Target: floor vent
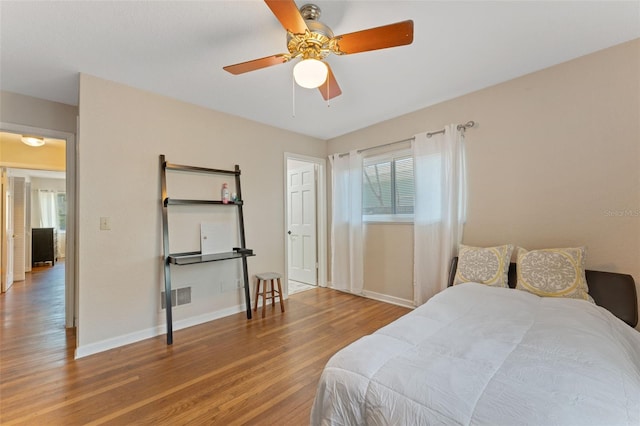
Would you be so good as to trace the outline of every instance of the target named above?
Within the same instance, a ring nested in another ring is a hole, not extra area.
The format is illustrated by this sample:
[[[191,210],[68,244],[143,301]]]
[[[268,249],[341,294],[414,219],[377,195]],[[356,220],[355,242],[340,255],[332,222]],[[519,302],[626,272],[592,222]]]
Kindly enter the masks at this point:
[[[172,307],[179,305],[187,304],[191,303],[191,287],[183,287],[185,288],[173,289],[171,292],[171,301]],[[163,290],[161,293],[161,308],[166,309],[165,297],[165,293]]]
[[[187,304],[191,303],[191,287],[185,287],[183,288],[177,289],[177,305],[180,305]]]

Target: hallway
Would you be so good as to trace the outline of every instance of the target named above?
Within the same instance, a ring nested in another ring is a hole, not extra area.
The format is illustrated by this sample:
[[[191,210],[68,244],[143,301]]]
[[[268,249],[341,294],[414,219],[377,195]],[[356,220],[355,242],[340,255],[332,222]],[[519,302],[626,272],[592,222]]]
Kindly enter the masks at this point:
[[[26,273],[26,281],[16,282],[8,291],[0,296],[0,314],[2,321],[0,332],[0,376],[4,379],[10,377],[14,380],[21,375],[30,375],[42,368],[45,364],[73,359],[73,354],[75,347],[75,329],[65,329],[65,264],[63,260],[55,263],[55,266],[35,266],[30,273]],[[2,394],[3,399],[9,395]]]

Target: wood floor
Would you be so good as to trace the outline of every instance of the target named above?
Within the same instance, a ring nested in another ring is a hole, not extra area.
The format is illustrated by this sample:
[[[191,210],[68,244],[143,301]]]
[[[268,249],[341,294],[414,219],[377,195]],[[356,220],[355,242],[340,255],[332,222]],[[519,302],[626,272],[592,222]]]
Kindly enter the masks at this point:
[[[174,332],[174,345],[166,347],[165,335],[73,361],[74,333],[64,330],[64,275],[62,266],[37,268],[29,280],[17,284],[0,297],[0,310],[2,317],[0,360],[0,424],[59,425],[101,424],[122,425],[206,424],[307,425],[316,386],[323,366],[337,350],[408,312],[408,309],[321,288],[292,295],[285,303],[286,312],[269,308],[265,319],[258,317],[248,321],[243,313]]]

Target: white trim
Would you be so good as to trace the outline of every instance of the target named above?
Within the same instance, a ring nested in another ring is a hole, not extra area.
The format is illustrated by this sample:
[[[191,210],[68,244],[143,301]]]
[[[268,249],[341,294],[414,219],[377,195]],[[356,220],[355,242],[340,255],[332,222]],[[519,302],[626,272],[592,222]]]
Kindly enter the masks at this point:
[[[77,359],[147,339],[166,334],[166,323],[150,328],[85,345],[77,347],[75,353],[75,359]],[[246,304],[242,304],[231,307],[179,320],[173,322],[173,329],[174,331],[194,326],[246,311]]]
[[[285,232],[283,236],[285,245],[285,266],[284,271],[285,295],[288,296],[288,260],[289,240],[286,236],[286,230],[288,226],[287,219],[288,206],[287,185],[288,160],[293,160],[313,163],[318,166],[317,199],[316,207],[317,213],[317,247],[318,269],[318,287],[327,287],[327,201],[326,178],[327,174],[326,159],[313,157],[289,152],[284,152],[284,177],[283,182],[284,190],[284,211],[283,220]]]
[[[367,298],[396,305],[408,308],[414,309],[415,307],[413,300],[409,300],[396,297],[366,290],[363,290],[363,296]]]
[[[414,214],[389,214],[385,215],[383,214],[373,215],[369,215],[363,214],[363,222],[370,224],[375,223],[399,223],[414,224]]]
[[[366,290],[364,290],[359,294],[335,288],[333,286],[331,282],[329,282],[327,287],[334,290],[343,292],[349,294],[383,302],[412,309],[416,307],[413,300],[404,299],[393,296],[388,295]]]
[[[67,233],[65,267],[65,327],[74,327],[77,310],[77,266],[76,261],[77,217],[76,202],[77,192],[76,167],[77,151],[75,135],[67,132],[5,122],[0,122],[0,131],[32,134],[49,138],[62,139],[66,141],[66,182],[67,204]]]
[[[21,162],[4,162],[3,160],[2,165],[3,167],[15,169],[20,169],[39,170],[33,168],[34,166],[33,164]],[[64,169],[60,169],[54,168],[52,167],[51,169],[47,169],[47,171],[66,173]],[[6,130],[2,129],[0,131],[4,131]],[[14,133],[12,132],[6,132],[9,133]]]

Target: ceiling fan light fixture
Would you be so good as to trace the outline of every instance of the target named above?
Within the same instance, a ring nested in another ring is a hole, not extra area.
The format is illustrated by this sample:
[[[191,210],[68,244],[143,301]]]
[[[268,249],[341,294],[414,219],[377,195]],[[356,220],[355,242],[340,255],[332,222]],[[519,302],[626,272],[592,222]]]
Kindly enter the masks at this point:
[[[39,147],[44,145],[45,143],[44,138],[35,136],[23,135],[22,134],[21,141],[25,144],[34,147]]]
[[[302,87],[311,89],[319,87],[326,81],[328,73],[328,69],[326,64],[320,60],[309,58],[311,59],[303,59],[295,65],[293,72],[294,78],[297,84]]]

